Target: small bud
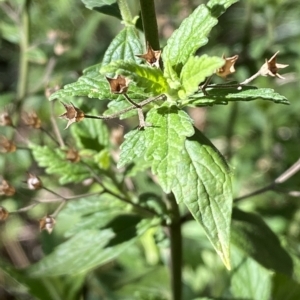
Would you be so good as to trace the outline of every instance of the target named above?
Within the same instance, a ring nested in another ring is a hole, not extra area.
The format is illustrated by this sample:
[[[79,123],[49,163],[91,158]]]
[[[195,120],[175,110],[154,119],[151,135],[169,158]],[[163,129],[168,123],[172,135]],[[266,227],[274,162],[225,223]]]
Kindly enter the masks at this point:
[[[9,215],[9,213],[4,207],[0,206],[0,221],[3,221],[7,219]]]
[[[36,176],[32,174],[28,173],[27,184],[29,189],[32,190],[36,190],[41,188],[42,186],[42,181]]]
[[[68,121],[67,125],[65,129],[66,129],[73,123],[78,122],[84,119],[85,116],[83,111],[82,111],[76,107],[71,103],[70,105],[64,104],[66,103],[61,102],[65,108],[66,110],[66,112],[58,117],[63,118],[68,120]]]
[[[135,56],[145,59],[147,63],[151,66],[153,66],[157,68],[159,68],[159,62],[161,54],[161,50],[153,50],[149,43],[147,43],[147,51],[145,54],[137,55]]]
[[[119,75],[115,78],[110,78],[106,77],[110,85],[110,87],[111,93],[118,94],[122,94],[126,93],[128,89],[128,85],[129,83],[128,79],[120,75]]]
[[[79,160],[80,162],[80,157],[79,152],[74,149],[68,149],[66,152],[66,159],[71,162],[74,163],[78,162]]]
[[[0,152],[5,153],[9,153],[14,152],[16,151],[16,147],[14,143],[15,142],[10,141],[4,136],[0,136]]]
[[[3,126],[11,126],[13,125],[12,120],[9,114],[7,113],[9,112],[2,112],[0,115],[0,125]]]
[[[41,126],[41,121],[35,112],[28,113],[24,112],[22,115],[22,119],[25,125],[30,127],[32,128],[39,129]]]
[[[278,69],[284,68],[288,66],[288,65],[276,63],[276,58],[279,52],[278,50],[268,61],[266,58],[266,62],[262,66],[260,69],[260,74],[263,76],[268,76],[276,77],[283,79],[285,78],[278,74]]]
[[[224,65],[216,71],[216,74],[221,77],[224,78],[225,78],[229,75],[235,72],[235,70],[234,65],[238,58],[238,55],[237,55],[230,57],[226,58],[224,54],[222,57],[225,61]]]
[[[0,195],[11,196],[13,196],[14,195],[16,191],[14,187],[9,184],[6,180],[2,179],[2,181],[0,187]]]
[[[46,230],[50,235],[53,230],[54,226],[56,222],[54,218],[48,215],[39,220],[40,231],[45,230]]]

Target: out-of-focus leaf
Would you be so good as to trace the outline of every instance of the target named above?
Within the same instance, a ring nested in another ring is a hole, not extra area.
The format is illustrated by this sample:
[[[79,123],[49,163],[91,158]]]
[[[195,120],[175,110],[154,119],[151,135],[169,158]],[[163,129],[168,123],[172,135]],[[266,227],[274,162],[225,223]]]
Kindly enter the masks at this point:
[[[122,19],[120,11],[116,0],[99,0],[101,1],[95,0],[81,0],[88,9],[95,10],[107,15],[113,16],[119,18],[117,19]]]
[[[264,268],[260,265],[254,260],[241,254],[239,250],[232,247],[232,257],[233,271],[231,279],[231,291],[235,299],[267,300],[270,299],[271,293],[271,281],[272,273]]]
[[[39,48],[31,48],[26,52],[28,60],[33,63],[40,64],[45,64],[47,61],[47,56],[44,51],[43,51]]]
[[[193,216],[203,227],[207,236],[218,254],[227,268],[230,268],[229,248],[232,199],[231,174],[229,169],[224,159],[218,151],[204,135],[197,130],[193,136],[186,139],[184,147],[180,153],[180,158],[177,165],[176,179],[177,179],[172,189],[178,201],[185,203]]]
[[[2,21],[1,23],[0,21],[0,33],[1,37],[2,37],[8,41],[15,44],[19,43],[20,37],[20,32],[19,28],[15,25],[10,24]]]
[[[0,260],[0,272],[2,279],[1,285],[20,299],[31,299],[28,295],[33,296],[37,299],[44,300],[51,300],[59,298],[59,299],[72,300],[78,300],[80,296],[78,292],[82,287],[85,278],[85,274],[81,274],[76,276],[68,277],[62,278],[64,279],[54,277],[46,281],[44,277],[40,278],[32,278],[28,275],[26,271],[22,270],[17,270]]]
[[[300,284],[291,278],[279,273],[276,273],[272,278],[272,299],[275,300],[283,300],[281,299],[288,300],[296,300],[300,299]]]
[[[247,213],[235,208],[234,208],[232,216],[232,222],[231,241],[245,253],[250,256],[266,268],[280,272],[290,276],[293,272],[293,263],[291,258],[284,248],[282,247],[278,238],[276,235],[259,216],[253,213]]]
[[[80,126],[73,126],[70,128],[73,136],[75,138],[78,149],[90,149],[99,152],[109,145],[109,135],[108,130],[106,126],[102,120],[97,120],[88,118],[81,122]],[[98,115],[98,112],[96,110],[92,110],[91,115]]]
[[[105,53],[102,63],[103,66],[108,64],[113,61],[122,59],[126,61],[134,61],[138,63],[140,62],[140,59],[135,55],[143,53],[143,49],[142,45],[138,36],[137,30],[132,26],[127,26],[115,37],[109,46]]]
[[[225,12],[225,10],[233,4],[239,1],[240,0],[210,0],[209,2],[208,0],[207,7],[210,9],[213,16],[218,17],[223,13]]]
[[[141,235],[151,226],[151,222],[148,220],[143,220],[138,225],[135,221],[128,224],[124,223],[111,223],[112,227],[100,231],[98,230],[86,230],[80,232],[65,242],[61,244],[49,255],[45,257],[38,263],[30,267],[28,271],[31,276],[53,276],[67,274],[76,274],[84,272],[104,264],[113,259],[130,246]],[[123,238],[125,236],[130,239],[125,241]]]
[[[47,174],[54,174],[59,176],[59,180],[60,184],[75,183],[81,182],[85,179],[90,177],[90,173],[87,168],[84,167],[84,165],[78,163],[74,163],[67,161],[66,157],[66,153],[62,150],[57,148],[53,150],[53,147],[34,145],[36,144],[31,144],[30,146],[33,155],[36,161],[40,167],[45,167]]]

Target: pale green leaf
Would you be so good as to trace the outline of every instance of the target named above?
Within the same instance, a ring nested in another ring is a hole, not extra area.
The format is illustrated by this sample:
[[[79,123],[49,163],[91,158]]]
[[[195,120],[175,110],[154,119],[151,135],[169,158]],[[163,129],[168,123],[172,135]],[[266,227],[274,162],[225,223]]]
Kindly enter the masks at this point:
[[[54,174],[58,176],[60,184],[75,183],[81,182],[85,179],[90,177],[90,173],[87,168],[83,165],[79,163],[74,163],[67,161],[66,157],[66,153],[62,150],[58,148],[49,147],[47,146],[42,146],[31,144],[30,147],[35,160],[40,167],[45,167],[46,173],[50,174]]]
[[[185,90],[187,96],[191,95],[199,89],[199,84],[204,81],[206,77],[210,76],[214,73],[216,69],[220,68],[224,63],[224,59],[217,57],[210,57],[206,55],[202,55],[201,57],[190,57],[186,63],[183,67],[181,72],[180,77],[182,85]]]
[[[224,13],[227,8],[233,4],[239,1],[240,0],[211,0],[207,2],[207,7],[211,9],[211,12],[213,16],[218,17],[223,13]]]
[[[135,55],[143,53],[143,49],[142,45],[138,36],[137,30],[132,26],[127,26],[115,37],[111,43],[106,51],[102,62],[103,66],[108,64],[113,61],[121,59],[125,61],[134,61],[138,63],[140,62],[140,59]]]
[[[116,17],[121,20],[122,19],[118,4],[117,5],[117,0],[81,0],[85,5],[88,9],[95,10],[100,12],[104,14]]]
[[[290,276],[293,272],[293,263],[291,257],[281,245],[279,240],[275,233],[270,229],[260,216],[252,213],[247,213],[235,208],[232,215],[233,221],[232,219],[231,241],[242,251],[248,256],[250,256],[263,266],[269,269],[286,274]]]
[[[200,132],[196,131],[195,135],[189,138],[185,141],[185,145],[181,152],[176,175],[177,179],[177,183],[172,189],[178,201],[185,203],[193,216],[203,227],[207,236],[218,254],[227,268],[230,268],[229,250],[230,236],[230,229],[232,202],[232,197],[231,176],[230,171],[224,159],[218,151],[204,135]]]
[[[150,93],[155,96],[156,95],[167,93],[168,89],[168,85],[165,79],[161,70],[144,65],[139,65],[135,63],[131,62],[125,62],[121,60],[118,60],[107,65],[101,68],[101,73],[113,73],[118,75],[122,75],[131,79],[140,87],[144,89],[145,91]]]
[[[244,256],[236,249],[232,246],[232,255],[233,271],[231,279],[231,291],[234,297],[240,299],[263,300],[269,300],[271,295],[271,281],[272,273],[265,269],[252,259],[246,256]]]
[[[160,184],[165,192],[169,193],[174,184],[174,179],[176,176],[178,163],[181,161],[181,151],[183,150],[186,137],[192,136],[194,133],[193,123],[190,117],[183,111],[175,107],[161,107],[158,109],[153,109],[149,111],[146,121],[152,125],[152,127],[145,127],[146,145],[145,159],[151,161],[152,161],[152,172],[158,176]]]
[[[65,242],[59,245],[53,252],[31,267],[28,271],[31,276],[54,276],[66,274],[76,274],[81,273],[102,265],[108,262],[116,257],[133,243],[137,240],[137,238],[150,228],[151,224],[150,220],[144,220],[140,222],[140,218],[133,215],[131,218],[120,215],[108,224],[101,230],[85,230],[80,232]]]

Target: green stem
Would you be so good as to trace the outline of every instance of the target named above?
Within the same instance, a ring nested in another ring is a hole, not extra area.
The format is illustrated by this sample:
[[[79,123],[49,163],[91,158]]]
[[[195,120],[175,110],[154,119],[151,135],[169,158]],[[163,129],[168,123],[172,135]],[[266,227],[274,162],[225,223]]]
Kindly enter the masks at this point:
[[[146,40],[154,50],[159,50],[160,48],[158,33],[158,29],[155,9],[154,0],[140,0],[140,5],[142,18],[143,26],[144,31]]]
[[[178,205],[173,194],[168,195],[168,201],[171,209],[172,215],[172,221],[168,228],[170,239],[170,270],[171,280],[172,300],[182,300],[182,242],[181,227],[181,223],[179,209]]]
[[[117,0],[118,5],[119,7],[123,22],[125,23],[125,26],[132,25],[132,15],[128,6],[127,1],[128,0]]]
[[[20,33],[21,31],[20,40],[20,53],[19,70],[19,74],[17,90],[17,98],[18,106],[20,106],[27,92],[28,74],[28,61],[27,54],[29,42],[29,21],[30,23],[29,14],[30,0],[26,0],[23,7],[22,11],[21,20]]]

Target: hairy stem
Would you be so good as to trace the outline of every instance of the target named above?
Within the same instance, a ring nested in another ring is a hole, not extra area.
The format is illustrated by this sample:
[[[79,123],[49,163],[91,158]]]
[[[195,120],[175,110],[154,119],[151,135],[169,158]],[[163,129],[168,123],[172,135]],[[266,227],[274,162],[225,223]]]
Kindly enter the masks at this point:
[[[168,228],[169,235],[170,239],[170,268],[172,296],[172,300],[182,300],[182,242],[181,227],[181,223],[179,209],[178,205],[173,194],[168,196],[168,201],[171,209],[172,215],[172,221]]]
[[[158,33],[158,29],[156,17],[154,0],[140,0],[140,5],[142,18],[143,26],[144,31],[146,40],[154,50],[159,50],[160,48]]]
[[[117,0],[118,5],[119,7],[123,22],[124,22],[126,26],[131,25],[132,25],[132,16],[127,3],[127,0]]]

